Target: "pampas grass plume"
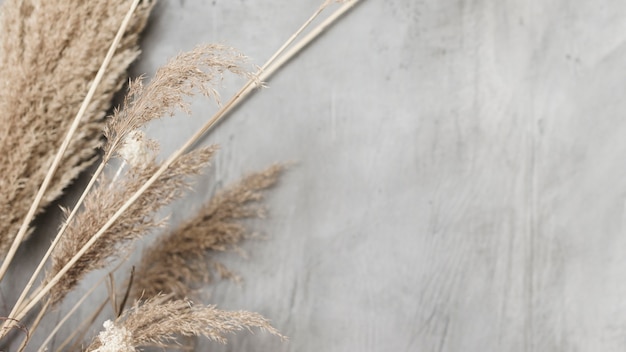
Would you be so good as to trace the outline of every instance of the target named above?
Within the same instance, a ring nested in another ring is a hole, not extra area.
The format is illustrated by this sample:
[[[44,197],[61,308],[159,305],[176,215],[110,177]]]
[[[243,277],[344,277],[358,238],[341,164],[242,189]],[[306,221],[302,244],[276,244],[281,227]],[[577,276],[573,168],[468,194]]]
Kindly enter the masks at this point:
[[[4,253],[12,242],[47,171],[94,77],[121,22],[128,10],[128,2],[123,0],[93,0],[87,1],[69,0],[5,0],[0,9],[0,76],[3,82],[0,86],[0,168],[0,253]],[[39,207],[39,213],[61,194],[74,178],[94,161],[101,138],[105,114],[110,107],[112,98],[126,80],[126,70],[139,54],[137,43],[139,35],[144,28],[152,6],[152,1],[143,1],[139,7],[89,107],[75,139],[71,143],[52,183]]]

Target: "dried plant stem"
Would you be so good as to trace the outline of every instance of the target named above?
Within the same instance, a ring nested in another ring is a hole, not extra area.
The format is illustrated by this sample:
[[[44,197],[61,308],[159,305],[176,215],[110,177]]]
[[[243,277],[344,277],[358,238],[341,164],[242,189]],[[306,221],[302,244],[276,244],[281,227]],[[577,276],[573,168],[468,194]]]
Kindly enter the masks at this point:
[[[293,42],[297,35],[293,35],[277,52],[279,55],[274,54],[264,65],[259,71],[257,75],[258,81],[263,82],[270,77],[279,69],[282,67],[320,35],[346,13],[362,0],[352,0],[344,3],[340,8],[335,11],[327,18],[308,33],[288,50],[286,50]],[[248,84],[240,90],[241,98],[231,106],[224,110],[224,114],[228,113],[235,107],[259,85]],[[328,4],[324,3],[296,33],[299,34],[315,19]]]
[[[363,0],[350,0],[352,1],[347,1],[327,18],[308,33],[281,56],[264,70],[259,77],[259,80],[263,81],[272,75],[289,61],[332,25],[340,18],[350,10],[358,3]]]
[[[96,92],[96,89],[100,83],[111,60],[129,24],[133,14],[141,0],[134,0],[131,5],[130,9],[123,21],[92,84],[72,124],[69,129],[63,142],[56,155],[32,204],[0,268],[0,282],[4,278],[11,262],[15,255],[19,246],[27,234],[28,228],[47,189],[75,132],[78,128],[80,122]],[[7,329],[3,329],[0,333],[0,338],[6,334]]]
[[[99,280],[86,292],[83,295],[63,318],[58,322],[57,322],[55,327],[50,333],[44,341],[38,351],[45,351],[45,347],[55,335],[62,326],[78,309],[84,302],[102,283],[119,269],[129,257],[130,253],[122,260],[106,275],[105,275]],[[49,306],[50,302],[51,301],[47,300],[45,305],[43,311]],[[105,305],[110,298],[109,297],[104,301]],[[103,307],[96,311],[98,315]],[[72,336],[80,330],[78,328]],[[31,333],[35,328],[31,328]]]
[[[50,246],[38,265],[28,282],[17,301],[14,309],[20,309],[22,304],[27,296],[35,281],[56,246],[70,223],[78,211],[82,203],[91,189],[95,184],[99,176],[103,171],[106,163],[102,162],[94,173],[91,179],[78,200],[73,209],[64,222]]]
[[[303,25],[295,32],[291,36],[267,61],[264,66],[260,70],[261,74],[270,65],[284,52],[287,47],[291,45],[300,34],[310,25],[313,20],[315,20],[329,4],[327,0],[316,10],[307,21],[305,21]]]
[[[55,328],[51,331],[38,350],[39,351],[45,351],[47,344],[53,339],[56,334],[67,320],[79,309],[82,304],[105,280],[109,276],[103,276],[100,280],[93,285],[75,304],[65,315],[61,320],[57,322]]]
[[[47,301],[45,305],[42,308],[33,322],[29,330],[28,334],[18,349],[19,352],[21,352],[25,349],[27,345],[30,340],[30,336],[32,335],[34,330],[36,329],[46,313],[48,308],[49,308],[49,301]]]
[[[73,333],[64,340],[55,351],[58,352],[66,351],[65,347],[78,335],[80,334],[79,338],[77,338],[73,345],[67,350],[72,351],[78,350],[78,345],[84,338],[89,328],[104,309],[109,301],[111,297],[107,297],[93,313],[90,317],[82,322],[79,327],[75,329]],[[38,350],[38,352],[42,351],[46,351],[46,348]]]
[[[331,18],[323,23],[323,27],[318,26],[311,34],[306,37],[306,41],[297,45],[292,49],[277,62],[278,55],[272,55],[273,59],[264,64],[255,77],[251,79],[225,104],[192,136],[160,166],[153,176],[122,205],[118,210],[91,238],[44,287],[37,291],[36,295],[26,303],[24,307],[9,317],[13,319],[22,319],[59,281],[62,277],[93,245],[115,222],[174,162],[190,148],[234,107],[256,88],[261,84],[259,78],[267,78],[304,47],[344,13],[355,5],[359,0],[348,1],[338,9]],[[279,51],[284,51],[287,46],[283,45]],[[290,38],[288,42],[294,40]]]
[[[0,281],[3,279],[13,258],[27,231],[28,227],[59,164],[73,136],[95,93],[97,87],[102,79],[109,64],[129,24],[133,14],[141,0],[134,0],[118,31],[96,76],[63,142],[45,178],[29,211],[0,268]],[[20,309],[25,298],[33,284],[36,277],[43,267],[45,263],[45,258],[40,263],[23,291],[9,316],[15,315],[16,310]],[[2,326],[0,333],[0,338],[5,336],[9,330],[7,324],[13,324],[8,319]],[[60,238],[58,234],[53,243],[46,254],[46,259],[49,257],[52,250]],[[77,210],[80,204],[79,202],[75,207],[73,213]],[[83,192],[82,200],[87,192]],[[66,221],[64,228],[70,222]]]

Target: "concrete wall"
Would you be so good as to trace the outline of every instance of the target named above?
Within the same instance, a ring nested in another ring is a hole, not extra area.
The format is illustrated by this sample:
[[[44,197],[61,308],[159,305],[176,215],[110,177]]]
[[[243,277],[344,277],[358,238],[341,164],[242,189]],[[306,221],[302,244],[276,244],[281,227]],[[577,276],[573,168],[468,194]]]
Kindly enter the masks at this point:
[[[256,223],[268,239],[244,244],[250,259],[222,255],[222,260],[245,279],[241,286],[227,281],[207,288],[208,301],[223,308],[259,311],[291,340],[284,343],[263,333],[238,335],[227,347],[209,347],[215,351],[618,351],[626,349],[626,237],[624,233],[626,182],[626,124],[623,117],[626,110],[626,9],[621,1],[556,1],[365,0],[353,12],[269,81],[270,88],[255,95],[204,141],[222,145],[214,167],[187,200],[178,204],[171,218],[179,222],[217,186],[277,161],[297,161],[268,198],[272,217]],[[239,48],[260,65],[318,6],[319,0],[197,1],[160,1],[144,42],[144,53],[133,71],[150,74],[170,57],[199,43],[220,42]],[[161,121],[149,130],[163,142],[163,152],[174,150],[214,110],[199,98],[194,117]]]

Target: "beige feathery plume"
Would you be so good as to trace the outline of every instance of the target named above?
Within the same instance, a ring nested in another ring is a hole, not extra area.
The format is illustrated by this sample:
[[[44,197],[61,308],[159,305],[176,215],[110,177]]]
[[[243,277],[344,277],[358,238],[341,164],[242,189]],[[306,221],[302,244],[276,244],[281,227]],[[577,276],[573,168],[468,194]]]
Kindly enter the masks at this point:
[[[0,74],[0,89],[0,171],[0,253],[4,253],[12,241],[77,111],[128,9],[128,2],[123,0],[92,0],[88,1],[70,0],[5,0],[0,9]],[[104,116],[111,104],[112,97],[126,81],[126,69],[139,53],[137,46],[138,36],[144,28],[152,6],[152,1],[143,1],[135,12],[133,19],[90,105],[74,141],[70,144],[65,157],[40,207],[39,212],[60,195],[65,187],[83,170],[92,163],[101,140]]]
[[[189,102],[183,98],[193,96],[196,91],[219,102],[219,95],[215,87],[219,85],[225,72],[229,72],[246,77],[252,76],[244,67],[247,58],[232,48],[226,46],[214,44],[199,46],[190,51],[179,54],[156,72],[154,77],[147,86],[143,85],[141,77],[130,82],[129,89],[124,102],[124,110],[115,110],[114,115],[106,127],[105,134],[107,141],[104,147],[106,160],[116,154],[119,147],[126,140],[128,135],[132,134],[148,122],[172,114],[178,109],[189,113]]]
[[[258,328],[283,338],[273,326],[259,314],[245,311],[223,311],[211,306],[194,305],[190,300],[166,300],[164,296],[157,296],[144,302],[139,302],[116,322],[107,321],[104,325],[105,331],[101,332],[98,337],[86,350],[102,352],[111,351],[134,351],[139,347],[145,345],[167,347],[175,343],[180,343],[179,336],[203,336],[211,340],[223,343],[227,341],[225,334]]]
[[[132,81],[122,110],[116,109],[106,126],[105,135],[107,139],[103,163],[116,156],[124,159],[132,166],[127,176],[114,185],[110,185],[111,180],[101,182],[99,187],[90,192],[84,202],[82,212],[69,222],[66,232],[52,254],[52,269],[47,276],[48,280],[55,276],[89,240],[117,211],[127,200],[128,196],[136,192],[155,172],[160,166],[154,160],[153,150],[157,147],[156,142],[148,139],[139,129],[152,120],[173,114],[178,109],[189,112],[188,103],[184,98],[199,92],[218,101],[216,88],[226,71],[246,76],[247,72],[243,67],[245,57],[231,48],[219,45],[206,45],[178,55],[157,71],[150,83],[144,87],[141,78]],[[86,272],[106,265],[106,258],[112,255],[121,243],[140,237],[160,223],[152,217],[154,213],[179,195],[186,184],[184,180],[186,176],[197,174],[207,162],[216,148],[212,147],[193,151],[179,158],[124,214],[72,268],[51,291],[52,302],[56,303],[71,289]]]
[[[265,214],[265,208],[258,203],[262,198],[262,191],[274,185],[283,169],[282,165],[274,165],[261,172],[251,174],[238,182],[215,194],[211,199],[196,215],[168,234],[158,239],[155,244],[144,252],[133,282],[133,296],[137,299],[143,296],[151,297],[160,293],[173,294],[174,298],[182,299],[191,295],[193,289],[202,283],[208,282],[211,277],[211,270],[208,262],[212,251],[222,251],[235,245],[243,239],[249,231],[241,222],[242,218],[261,217]]]
[[[104,267],[112,259],[125,253],[121,248],[125,244],[144,235],[156,227],[163,225],[163,221],[156,218],[155,213],[174,199],[180,196],[188,185],[187,180],[188,176],[198,174],[208,163],[216,148],[206,147],[187,153],[175,162],[124,214],[80,259],[53,288],[50,293],[51,303],[57,303],[71,290],[86,273]],[[84,201],[82,210],[69,225],[64,236],[52,253],[52,266],[46,277],[48,281],[57,274],[90,238],[118,209],[126,201],[128,196],[140,188],[159,166],[153,159],[146,164],[131,168],[121,179],[114,182],[106,178],[96,187],[91,192]]]

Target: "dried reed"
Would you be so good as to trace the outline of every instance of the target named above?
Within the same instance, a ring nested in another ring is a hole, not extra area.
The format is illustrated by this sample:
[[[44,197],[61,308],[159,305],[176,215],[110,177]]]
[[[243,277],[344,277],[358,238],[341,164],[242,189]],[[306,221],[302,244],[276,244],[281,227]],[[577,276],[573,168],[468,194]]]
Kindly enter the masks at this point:
[[[186,178],[199,173],[208,163],[215,150],[212,146],[193,151],[179,158],[124,214],[69,270],[50,292],[51,302],[56,303],[70,291],[87,272],[104,267],[107,262],[125,252],[120,248],[126,243],[139,238],[158,226],[164,225],[163,221],[156,218],[156,212],[173,200],[181,196],[183,191],[188,185]],[[83,204],[84,210],[76,216],[52,254],[52,266],[46,277],[49,282],[68,262],[81,247],[89,240],[91,235],[125,202],[127,195],[135,192],[159,166],[153,160],[142,167],[132,167],[127,174],[114,184],[107,177],[95,188],[90,193]]]
[[[258,314],[244,311],[221,311],[212,306],[202,306],[194,305],[190,300],[171,300],[166,296],[157,296],[148,300],[139,302],[120,319],[115,322],[108,321],[104,323],[105,331],[101,332],[98,337],[86,350],[102,352],[117,351],[134,351],[141,346],[148,346],[171,347],[173,343],[180,342],[179,336],[203,336],[209,339],[223,343],[227,341],[226,334],[248,329],[259,328],[277,336],[281,336],[276,329],[272,327],[268,321]]]
[[[155,76],[146,88],[142,83],[142,79],[135,79],[130,83],[123,110],[117,109],[105,131],[107,142],[104,147],[105,153],[105,161],[115,154],[116,150],[127,136],[137,130],[148,122],[161,117],[174,114],[177,108],[189,113],[189,103],[183,98],[192,96],[198,91],[207,97],[211,98],[219,103],[219,94],[216,88],[222,79],[225,72],[229,72],[249,78],[250,74],[245,67],[246,59],[242,54],[227,46],[213,44],[199,46],[188,52],[180,54],[158,70]]]
[[[348,1],[332,16],[297,43],[297,39],[308,25],[331,3],[344,1],[325,0],[318,9],[253,76],[245,68],[245,58],[233,49],[217,45],[203,46],[178,56],[157,72],[150,84],[144,86],[141,79],[131,80],[123,108],[115,111],[104,132],[106,139],[102,161],[74,209],[66,212],[66,220],[53,243],[0,329],[1,339],[39,304],[44,303],[37,320],[45,314],[47,307],[59,303],[87,272],[104,267],[124,253],[124,246],[165,223],[155,215],[157,211],[182,194],[189,184],[188,178],[200,172],[215,151],[215,147],[191,149],[206,132],[266,79],[359,0]],[[6,0],[0,18],[0,28],[9,34],[0,39],[0,72],[7,83],[0,86],[0,105],[6,113],[0,115],[4,129],[0,131],[0,166],[9,170],[0,180],[0,199],[6,199],[12,206],[0,205],[0,251],[12,246],[0,269],[1,280],[34,215],[58,196],[63,188],[81,171],[93,162],[103,124],[102,119],[113,95],[122,85],[125,69],[137,55],[136,42],[152,6],[152,1],[133,0],[130,12],[124,0],[79,2]],[[221,251],[236,245],[249,232],[240,219],[263,216],[262,192],[276,182],[283,167],[277,165],[252,175],[216,194],[197,215],[158,241],[155,246],[145,252],[138,269],[133,294],[136,303],[113,322],[105,322],[105,329],[87,350],[94,351],[136,351],[138,347],[150,345],[166,347],[182,336],[202,336],[224,343],[226,334],[244,329],[261,328],[280,336],[266,320],[256,313],[220,311],[213,306],[194,305],[187,299],[195,286],[207,281],[212,275],[207,263],[212,251]],[[198,92],[218,101],[216,86],[226,72],[248,77],[247,83],[232,97],[182,146],[161,163],[156,160],[157,143],[147,138],[141,130],[146,123],[162,116],[173,115],[175,110],[190,111],[186,97]],[[113,175],[101,174],[113,157],[124,158],[126,166]],[[49,255],[51,264],[43,282],[27,297]],[[80,101],[95,74],[95,79],[85,99]],[[111,68],[105,71],[111,58]]]
[[[107,125],[105,132],[107,142],[104,147],[105,152],[102,164],[106,163],[112,156],[119,155],[133,166],[126,180],[130,185],[117,186],[119,197],[110,197],[112,185],[92,191],[94,195],[85,200],[85,221],[78,218],[72,224],[78,230],[73,233],[68,226],[68,235],[62,238],[62,248],[53,257],[53,269],[47,277],[47,281],[52,281],[79,251],[119,208],[123,206],[127,195],[137,192],[159,168],[150,155],[150,150],[155,148],[154,143],[141,143],[143,138],[139,129],[148,122],[167,115],[173,115],[177,108],[189,112],[188,104],[183,97],[192,95],[198,91],[218,101],[219,97],[215,87],[222,78],[225,71],[247,76],[247,72],[243,67],[245,57],[231,48],[218,45],[199,46],[188,52],[180,54],[157,72],[153,80],[145,88],[140,78],[130,84],[123,110],[117,109]],[[104,259],[113,251],[103,251],[100,247],[103,243],[116,244],[124,235],[126,240],[136,239],[158,224],[148,221],[149,215],[171,201],[184,184],[178,178],[195,174],[207,163],[214,149],[210,148],[198,153],[193,151],[187,156],[183,155],[172,163],[139,198],[136,202],[132,203],[114,225],[100,235],[96,242],[81,257],[50,292],[54,302],[61,298],[66,290],[74,285],[94,259],[91,254],[105,254]],[[91,269],[102,267],[102,260],[96,260],[97,265]],[[110,236],[122,233],[115,238]]]
[[[187,103],[184,98],[199,92],[219,102],[217,93],[214,87],[219,84],[225,71],[241,75],[248,75],[244,68],[245,57],[231,48],[219,45],[206,45],[197,47],[189,52],[183,53],[171,60],[155,74],[155,77],[145,88],[140,78],[132,81],[129,87],[129,92],[124,101],[124,110],[116,109],[106,126],[105,135],[108,139],[104,147],[105,153],[102,161],[72,212],[68,212],[66,221],[33,275],[25,292],[29,289],[39,271],[54,249],[73,219],[92,186],[112,156],[120,156],[133,166],[147,167],[141,163],[152,163],[150,151],[157,148],[156,142],[145,139],[138,129],[152,120],[173,114],[176,108],[189,112]],[[92,216],[107,220],[97,208],[92,210]],[[85,245],[91,234],[83,235],[84,241],[70,243]],[[17,300],[20,305],[25,298],[25,293]],[[56,267],[55,274],[65,270],[61,267]],[[74,252],[65,254],[77,253],[81,247],[73,247]],[[49,275],[48,281],[58,280]],[[71,255],[65,259],[66,266]],[[96,231],[98,227],[90,229]],[[121,207],[122,203],[115,205]],[[151,175],[147,171],[146,176]]]
[[[221,191],[217,192],[203,208],[193,217],[165,236],[160,237],[155,244],[144,252],[136,273],[133,288],[135,298],[155,296],[160,293],[172,294],[177,300],[192,296],[193,290],[203,283],[208,283],[211,277],[210,257],[212,252],[225,250],[236,245],[250,232],[240,220],[253,217],[263,217],[266,209],[257,203],[262,199],[262,192],[275,184],[283,167],[279,165],[275,165],[263,171],[252,174]],[[223,269],[219,265],[217,269],[223,273]]]
[[[0,87],[0,167],[3,172],[0,184],[0,252],[6,252],[17,232],[64,136],[86,93],[128,8],[127,0],[68,1],[62,0],[35,1],[5,0],[0,11],[0,74],[4,83]],[[138,56],[137,39],[144,27],[153,3],[145,0],[139,7],[95,95],[79,128],[77,137],[72,140],[57,173],[36,212],[41,212],[46,206],[56,199],[75,177],[95,160],[97,148],[100,144],[105,113],[109,109],[113,95],[120,89],[126,78],[126,68]]]

